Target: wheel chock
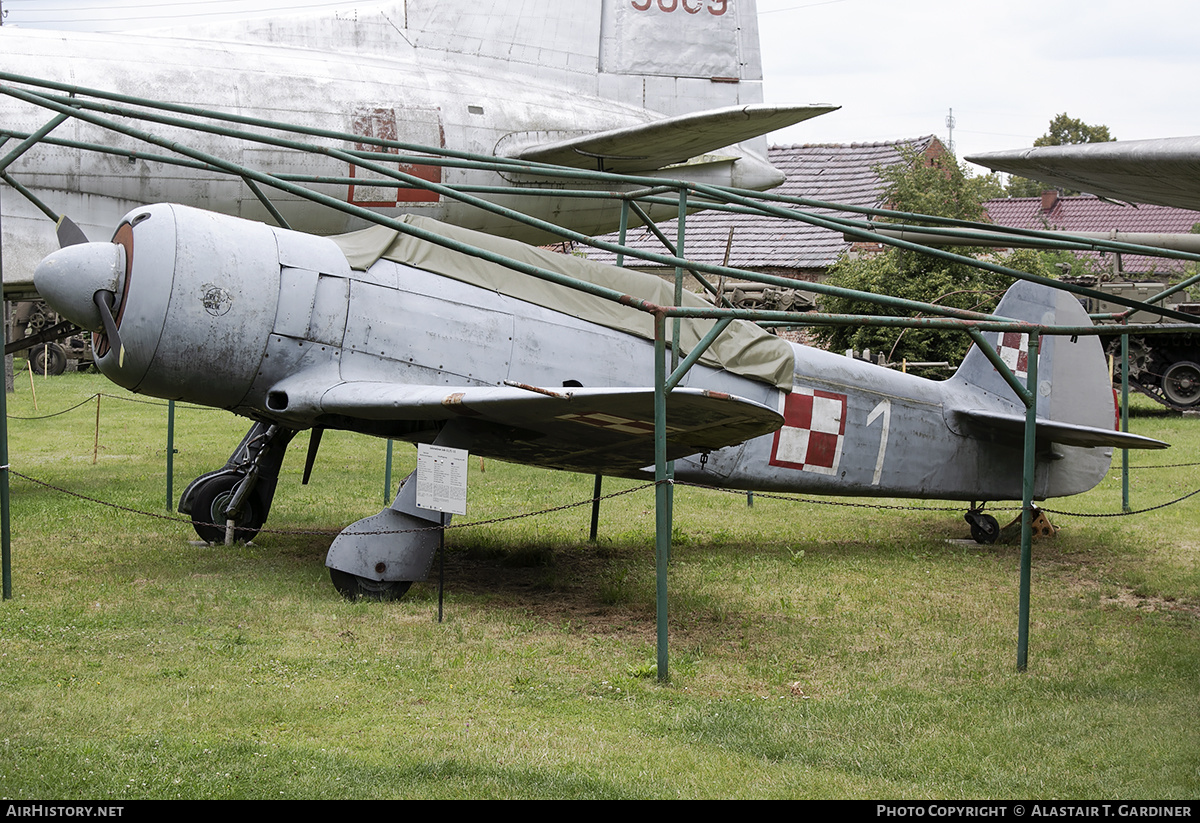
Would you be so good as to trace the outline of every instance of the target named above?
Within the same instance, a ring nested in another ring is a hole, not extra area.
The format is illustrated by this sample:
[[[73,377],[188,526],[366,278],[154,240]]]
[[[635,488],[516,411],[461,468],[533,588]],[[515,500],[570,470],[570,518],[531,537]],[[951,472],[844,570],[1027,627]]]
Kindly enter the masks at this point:
[[[1034,540],[1054,537],[1058,530],[1049,520],[1044,511],[1034,507],[1034,514],[1031,525],[1031,535]],[[1022,516],[1019,512],[1015,519],[1001,529],[999,541],[1007,544],[1020,542]]]

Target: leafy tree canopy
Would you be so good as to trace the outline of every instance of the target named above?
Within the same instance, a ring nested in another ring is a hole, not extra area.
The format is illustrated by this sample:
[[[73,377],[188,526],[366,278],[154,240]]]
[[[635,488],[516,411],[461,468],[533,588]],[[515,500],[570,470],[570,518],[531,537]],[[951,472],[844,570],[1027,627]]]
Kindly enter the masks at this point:
[[[1082,144],[1115,141],[1107,126],[1101,125],[1089,125],[1078,119],[1069,117],[1064,111],[1051,120],[1047,133],[1033,142],[1035,147],[1048,146]]]
[[[979,311],[991,312],[1011,281],[1006,276],[926,254],[890,248],[880,253],[846,254],[831,268],[826,283],[854,290]],[[876,169],[886,184],[883,201],[893,210],[970,220],[987,220],[982,202],[993,196],[986,180],[974,177],[948,153],[928,163],[922,153],[911,152],[898,165]],[[853,325],[817,327],[813,332],[822,345],[833,351],[870,349],[886,355],[890,361],[945,361],[957,365],[972,343],[967,335],[942,331]],[[1000,265],[1051,277],[1059,275],[1059,262],[1078,263],[1072,255],[1038,253],[1026,249],[1000,255],[989,252],[989,258]],[[848,297],[821,296],[818,309],[828,313],[885,316],[912,316],[908,311]],[[953,248],[956,255],[981,256],[979,249]]]

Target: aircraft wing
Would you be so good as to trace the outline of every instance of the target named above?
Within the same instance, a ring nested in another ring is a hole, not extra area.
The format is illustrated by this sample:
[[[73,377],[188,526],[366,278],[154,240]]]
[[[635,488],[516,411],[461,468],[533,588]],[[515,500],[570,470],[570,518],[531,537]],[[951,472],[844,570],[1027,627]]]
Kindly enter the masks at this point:
[[[455,421],[465,446],[477,454],[549,467],[591,472],[628,473],[654,463],[654,389],[541,389],[523,386],[481,387],[419,386],[370,381],[343,382],[328,388],[305,389],[305,381],[287,381],[273,392],[286,392],[287,415],[304,416],[310,425],[336,425],[338,418],[377,422],[384,431],[389,424],[407,421]],[[667,450],[668,460],[720,448],[777,430],[784,420],[778,411],[741,397],[696,389],[677,389],[669,395],[667,407]]]
[[[546,143],[516,145],[504,153],[513,158],[585,169],[595,169],[601,160],[605,171],[628,173],[649,171],[684,162],[696,157],[835,110],[840,107],[829,105],[792,106],[745,105],[685,114],[647,123],[577,136]]]
[[[1169,447],[1168,443],[1154,439],[1119,431],[1039,418],[1036,422],[1036,436],[1039,443],[1047,441],[1069,446],[1090,447],[1108,447],[1126,449],[1160,449]],[[995,435],[1018,439],[1024,435],[1025,415],[1000,413],[981,410],[965,410],[959,409],[949,412],[955,424],[969,430],[978,436]]]
[[[1121,200],[1189,209],[1200,209],[1200,137],[1174,138],[1043,147],[987,153],[966,157],[968,161],[988,168],[1038,180],[1054,185]]]

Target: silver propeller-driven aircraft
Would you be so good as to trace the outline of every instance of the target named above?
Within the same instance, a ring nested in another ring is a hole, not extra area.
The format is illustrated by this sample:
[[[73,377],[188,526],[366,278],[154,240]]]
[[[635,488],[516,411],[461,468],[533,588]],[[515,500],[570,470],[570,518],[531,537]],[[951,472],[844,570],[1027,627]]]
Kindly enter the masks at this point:
[[[413,216],[401,232],[380,227],[327,239],[177,205],[155,205],[130,211],[110,242],[76,242],[45,258],[36,271],[36,287],[58,312],[96,335],[96,366],[116,383],[137,392],[228,409],[255,422],[226,465],[193,481],[180,501],[203,538],[220,540],[227,520],[248,540],[266,521],[287,442],[300,430],[311,429],[309,469],[324,428],[461,448],[483,456],[546,467],[632,477],[653,477],[655,352],[651,315],[632,307],[633,298],[670,306],[669,289],[660,279]],[[667,399],[667,451],[677,479],[740,489],[985,501],[1021,498],[1025,407],[982,350],[975,346],[953,377],[940,383],[792,343],[739,320],[725,330]],[[1113,448],[1162,447],[1166,444],[1114,430],[1114,397],[1098,339],[1044,335],[1037,363],[1037,498],[1083,493],[1105,476]],[[338,589],[347,595],[397,596],[429,573],[440,515],[416,507],[414,482],[404,482],[393,505],[348,527],[334,540],[326,561]],[[1074,296],[1035,284],[1017,283],[1007,292],[996,314],[1019,321],[1076,327],[1089,322]],[[429,239],[461,242],[522,265],[605,287],[631,299],[615,302],[523,274]],[[988,333],[1001,361],[1024,381],[1029,364],[1026,335]],[[684,320],[680,338],[681,354],[694,349],[714,320]]]
[[[764,106],[755,0],[393,0],[336,12],[124,33],[89,33],[0,28],[0,73],[7,84],[27,90],[33,77],[64,96],[77,86],[291,125],[362,136],[364,151],[381,139],[499,158],[764,190],[782,183],[783,175],[767,161],[764,134],[837,108],[829,105]],[[145,144],[73,118],[61,124],[7,170],[13,179],[77,223],[89,237],[106,237],[126,212],[146,203],[172,202],[257,220],[273,217],[246,181],[186,166],[80,150],[80,143],[144,152]],[[189,133],[184,141],[203,152],[273,174],[309,174],[343,181],[318,187],[321,193],[389,216],[412,213],[504,236],[550,242],[527,225],[422,189],[372,186],[369,173],[347,161],[262,144],[247,146],[218,133]],[[481,197],[592,235],[617,228],[620,207],[615,201],[543,194],[567,185],[531,166],[527,172],[396,162],[401,171],[446,186],[482,187]],[[51,227],[30,201],[10,194],[2,199],[4,272],[10,292],[57,244]],[[336,235],[368,224],[343,213],[273,190],[271,199],[292,229]],[[23,137],[48,123],[46,109],[0,94],[0,132]],[[608,181],[592,184],[572,182],[569,187],[610,190]]]

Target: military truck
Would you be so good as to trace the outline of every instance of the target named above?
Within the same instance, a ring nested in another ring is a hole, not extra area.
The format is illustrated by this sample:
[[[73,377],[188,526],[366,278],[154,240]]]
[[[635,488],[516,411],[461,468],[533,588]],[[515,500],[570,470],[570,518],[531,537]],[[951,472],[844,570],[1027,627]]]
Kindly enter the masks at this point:
[[[12,342],[6,345],[5,353],[10,354],[27,351],[32,370],[39,375],[60,375],[70,367],[83,372],[93,365],[93,354],[89,335],[70,335],[69,330],[75,327],[61,321],[41,300],[16,303],[13,315]],[[70,336],[58,336],[60,332]]]
[[[1183,411],[1200,410],[1200,334],[1174,334],[1130,335],[1128,349],[1130,387],[1173,409]],[[1167,289],[1167,284],[1159,282],[1139,282],[1124,280],[1106,280],[1089,275],[1062,279],[1122,297],[1143,301]],[[1107,337],[1107,352],[1114,357],[1114,384],[1120,386],[1121,337]],[[1121,312],[1125,306],[1100,300],[1082,299],[1088,313]],[[1166,302],[1165,307],[1196,316],[1200,323],[1200,302]],[[1155,313],[1140,311],[1131,315],[1129,323],[1169,323]]]

